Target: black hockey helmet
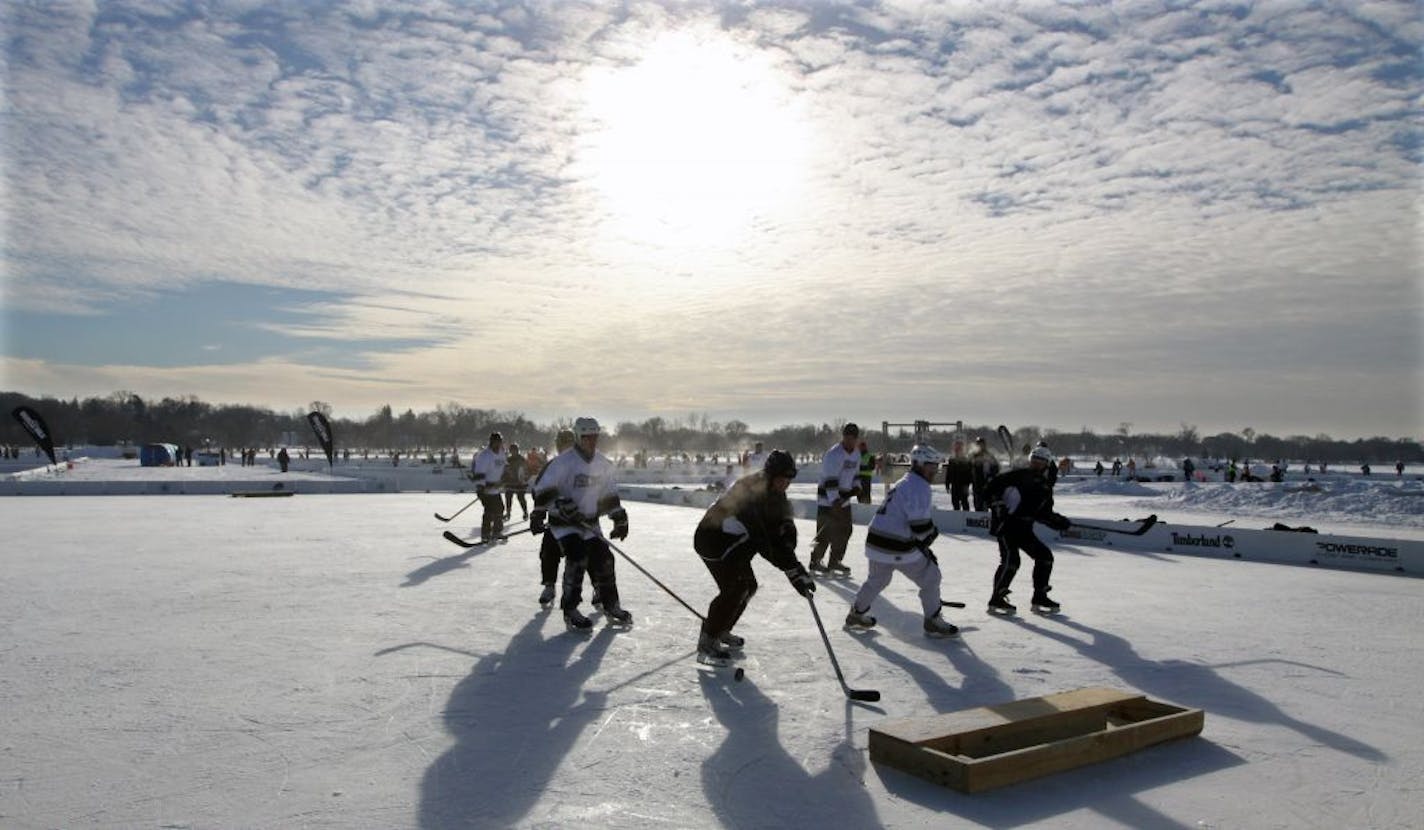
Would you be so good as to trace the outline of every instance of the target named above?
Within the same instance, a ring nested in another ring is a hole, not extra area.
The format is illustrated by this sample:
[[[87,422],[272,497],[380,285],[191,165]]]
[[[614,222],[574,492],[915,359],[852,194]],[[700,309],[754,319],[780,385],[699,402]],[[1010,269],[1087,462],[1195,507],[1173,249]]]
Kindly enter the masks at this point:
[[[489,436],[489,443],[492,447],[496,443],[503,443],[503,437],[501,433],[497,431],[492,431]]]
[[[843,426],[842,433],[843,436],[854,436],[858,437],[860,434],[860,429],[856,423],[852,422],[848,422]]]
[[[793,457],[786,451],[779,449],[774,449],[767,457],[764,463],[763,470],[768,478],[784,477],[793,480],[797,474],[797,468]]]

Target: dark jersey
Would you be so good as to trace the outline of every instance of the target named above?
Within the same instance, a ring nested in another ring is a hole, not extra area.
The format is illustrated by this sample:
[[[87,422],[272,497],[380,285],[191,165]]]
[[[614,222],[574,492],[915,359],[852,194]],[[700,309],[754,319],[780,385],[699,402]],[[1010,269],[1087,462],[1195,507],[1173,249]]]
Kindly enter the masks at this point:
[[[700,556],[707,559],[724,559],[742,555],[748,560],[758,552],[780,569],[794,568],[799,564],[795,556],[796,532],[791,506],[785,494],[774,490],[764,472],[756,472],[741,478],[706,511],[696,530],[695,546]]]
[[[1055,512],[1051,485],[1047,484],[1046,476],[1029,468],[1022,468],[1008,471],[994,477],[986,486],[985,497],[991,503],[1002,502],[1007,507],[1010,519],[1026,522],[1040,521],[1050,524],[1057,522],[1065,523],[1069,521]]]

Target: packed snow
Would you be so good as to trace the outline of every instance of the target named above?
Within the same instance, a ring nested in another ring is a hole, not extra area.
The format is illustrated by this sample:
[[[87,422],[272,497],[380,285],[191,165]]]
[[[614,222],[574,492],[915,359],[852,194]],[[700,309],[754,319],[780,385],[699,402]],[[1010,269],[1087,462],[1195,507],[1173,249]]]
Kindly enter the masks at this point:
[[[897,577],[873,609],[881,625],[866,635],[839,626],[865,568],[858,526],[850,548],[851,580],[822,580],[815,601],[849,685],[881,691],[879,704],[850,703],[843,695],[808,607],[779,572],[758,561],[760,588],[737,630],[747,638],[743,682],[692,660],[698,619],[622,557],[616,563],[633,630],[574,634],[538,603],[537,539],[523,534],[491,549],[459,550],[439,534],[478,526],[478,507],[439,523],[474,497],[427,468],[416,491],[235,499],[225,495],[0,497],[0,521],[6,529],[0,598],[0,825],[7,827],[682,827],[1409,828],[1424,814],[1424,744],[1418,723],[1417,633],[1424,622],[1424,582],[1417,578],[1055,544],[1054,592],[1065,613],[998,618],[983,611],[997,552],[986,539],[947,535],[937,542],[946,598],[968,603],[948,616],[963,629],[957,640],[925,639],[913,586]],[[889,718],[920,717],[1090,686],[1111,686],[1206,712],[1203,735],[992,792],[966,796],[868,760],[867,729]],[[1322,482],[1323,493],[1288,493],[1288,486],[1140,484],[1109,492],[1092,479],[1061,484],[1060,508],[1074,516],[1175,512],[1228,520],[1352,525],[1382,536],[1421,538],[1419,483],[1391,480]],[[697,509],[630,502],[632,533],[618,548],[695,608],[705,609],[715,586],[690,547]],[[146,469],[105,461],[44,475],[126,483],[181,479],[228,490],[297,479],[268,467]],[[1015,599],[1029,592],[1027,567],[1016,581]],[[314,484],[343,476],[307,470]]]

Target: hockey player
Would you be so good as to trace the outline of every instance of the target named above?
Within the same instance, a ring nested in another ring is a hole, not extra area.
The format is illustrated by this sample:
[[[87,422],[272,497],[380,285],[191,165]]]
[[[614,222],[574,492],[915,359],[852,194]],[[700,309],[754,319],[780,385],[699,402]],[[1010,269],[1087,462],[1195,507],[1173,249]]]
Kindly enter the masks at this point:
[[[783,572],[797,591],[807,598],[815,591],[815,583],[794,555],[797,533],[791,508],[785,493],[797,471],[793,457],[783,450],[773,450],[766,458],[762,469],[738,479],[705,513],[694,533],[694,548],[718,586],[719,594],[711,601],[699,634],[697,649],[699,662],[716,665],[725,664],[744,644],[743,638],[731,632],[758,586],[750,563],[758,552]]]
[[[990,534],[998,539],[1000,564],[995,574],[988,610],[993,613],[1013,614],[1017,609],[1006,599],[1011,583],[1019,568],[1021,551],[1034,560],[1032,605],[1037,610],[1056,612],[1061,607],[1048,596],[1053,560],[1052,552],[1035,534],[1033,524],[1038,521],[1058,531],[1066,530],[1072,522],[1054,511],[1052,490],[1047,481],[1047,471],[1053,464],[1052,452],[1046,447],[1037,447],[1031,450],[1029,467],[1003,473],[989,482],[985,494],[990,506]]]
[[[540,551],[541,581],[543,587],[539,599],[540,605],[547,606],[554,601],[556,594],[555,585],[558,580],[559,562],[563,554],[552,529],[545,527],[542,531]],[[565,428],[557,432],[555,440],[555,453],[556,457],[572,448],[576,438],[572,429]],[[548,465],[547,461],[540,469],[533,486],[537,492],[538,482]],[[591,603],[596,606],[601,603],[595,588]]]
[[[970,510],[969,491],[974,478],[973,463],[965,456],[963,441],[955,440],[953,446],[953,456],[944,461],[945,473],[945,488],[950,492],[952,509],[966,511]]]
[[[850,422],[843,427],[841,441],[830,448],[823,456],[822,470],[817,492],[817,534],[810,556],[810,571],[818,573],[835,573],[849,577],[850,569],[842,563],[853,529],[851,503],[856,499],[860,456],[856,447],[860,432],[857,424]],[[822,564],[828,547],[830,551],[829,565]]]
[[[970,460],[973,466],[972,475],[972,494],[973,510],[982,511],[987,509],[988,504],[984,494],[989,481],[999,474],[1000,468],[998,459],[987,449],[984,438],[976,436],[970,456]]]
[[[932,481],[942,460],[941,454],[929,445],[917,445],[910,452],[911,470],[890,491],[870,522],[865,548],[869,563],[869,572],[856,595],[844,624],[850,629],[867,629],[876,625],[876,619],[868,613],[873,602],[888,585],[897,571],[904,574],[917,585],[924,615],[923,630],[929,637],[948,637],[958,634],[958,628],[944,619],[941,613],[941,572],[930,546],[939,534],[933,520]]]
[[[631,625],[632,615],[621,607],[611,551],[598,523],[599,516],[606,514],[614,521],[609,539],[624,540],[629,531],[628,516],[618,497],[613,463],[596,449],[601,427],[592,417],[579,417],[574,424],[575,442],[572,451],[562,453],[549,462],[536,484],[530,526],[532,532],[541,532],[547,525],[554,535],[565,560],[563,591],[560,603],[567,626],[576,630],[589,630],[593,623],[578,610],[585,569],[590,575],[609,622]]]
[[[504,491],[503,500],[504,507],[503,518],[507,521],[512,518],[512,506],[516,495],[520,504],[523,519],[528,519],[527,492],[529,479],[527,461],[518,444],[511,443],[509,447],[508,458],[502,481]]]
[[[503,446],[502,434],[496,431],[490,434],[487,447],[481,450],[472,461],[471,478],[474,483],[476,493],[483,507],[480,536],[482,542],[489,542],[499,536],[503,528],[504,514],[502,495],[502,482],[507,459]]]
[[[764,442],[760,441],[756,441],[752,451],[748,454],[745,466],[752,472],[757,472],[764,468],[768,454],[764,449]]]

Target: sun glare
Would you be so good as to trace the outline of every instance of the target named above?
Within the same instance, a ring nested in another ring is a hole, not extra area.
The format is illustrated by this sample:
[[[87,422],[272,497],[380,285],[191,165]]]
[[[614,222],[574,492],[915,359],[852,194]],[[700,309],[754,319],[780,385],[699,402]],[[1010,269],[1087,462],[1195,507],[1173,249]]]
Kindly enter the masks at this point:
[[[754,223],[777,220],[796,204],[810,140],[788,89],[767,57],[739,45],[719,33],[667,33],[649,46],[636,64],[592,71],[586,80],[586,129],[579,161],[583,177],[601,196],[612,231],[638,244],[689,247],[731,246]]]

